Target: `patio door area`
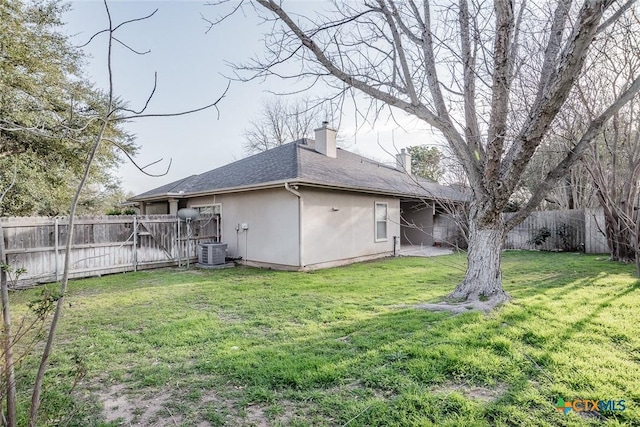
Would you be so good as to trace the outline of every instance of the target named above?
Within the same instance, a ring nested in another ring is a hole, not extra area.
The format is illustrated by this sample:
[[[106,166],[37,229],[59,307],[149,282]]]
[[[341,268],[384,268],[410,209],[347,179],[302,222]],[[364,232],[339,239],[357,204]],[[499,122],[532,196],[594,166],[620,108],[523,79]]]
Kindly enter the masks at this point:
[[[401,214],[400,220],[401,226],[401,246],[430,246],[434,245],[433,230],[434,207],[433,202],[428,202],[417,200],[409,200],[400,202]]]

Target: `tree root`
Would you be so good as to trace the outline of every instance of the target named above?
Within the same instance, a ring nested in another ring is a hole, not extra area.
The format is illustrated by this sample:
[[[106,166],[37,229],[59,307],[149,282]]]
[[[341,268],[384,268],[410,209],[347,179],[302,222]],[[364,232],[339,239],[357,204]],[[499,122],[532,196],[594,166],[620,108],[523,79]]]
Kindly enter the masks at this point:
[[[476,310],[484,313],[488,313],[492,311],[500,305],[508,301],[510,297],[505,293],[495,295],[485,300],[477,299],[466,300],[461,302],[451,302],[443,301],[439,303],[428,303],[415,305],[414,308],[432,311],[444,311],[456,314],[466,313],[467,312]]]

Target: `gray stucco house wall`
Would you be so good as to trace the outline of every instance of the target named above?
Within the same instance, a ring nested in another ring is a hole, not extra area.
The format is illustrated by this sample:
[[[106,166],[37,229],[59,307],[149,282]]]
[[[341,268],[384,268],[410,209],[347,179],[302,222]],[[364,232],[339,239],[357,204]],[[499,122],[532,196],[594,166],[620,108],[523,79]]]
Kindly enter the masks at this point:
[[[137,203],[142,214],[163,213],[176,214],[178,209],[188,207],[215,212],[219,216],[221,240],[228,245],[229,256],[242,258],[243,262],[250,265],[292,270],[322,268],[391,255],[402,245],[433,245],[434,205],[443,201],[461,203],[466,200],[466,195],[447,187],[411,176],[408,166],[411,158],[404,151],[397,156],[397,166],[393,168],[336,147],[335,131],[325,125],[316,131],[316,140],[302,139],[255,155],[199,175],[194,175],[133,197],[130,201]]]

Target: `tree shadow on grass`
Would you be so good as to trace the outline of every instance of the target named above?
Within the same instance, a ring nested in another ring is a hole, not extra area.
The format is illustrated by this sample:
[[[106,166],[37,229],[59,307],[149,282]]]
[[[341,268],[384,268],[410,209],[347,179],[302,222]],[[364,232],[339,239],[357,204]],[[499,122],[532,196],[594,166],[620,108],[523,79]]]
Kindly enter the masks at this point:
[[[136,364],[129,367],[131,388],[138,391],[180,381],[184,390],[175,390],[176,394],[185,393],[200,378],[218,378],[215,387],[233,388],[232,397],[241,409],[249,404],[273,409],[272,421],[305,423],[305,416],[315,417],[316,425],[354,425],[466,424],[491,425],[507,421],[515,425],[526,425],[534,416],[554,425],[562,425],[553,408],[552,384],[563,370],[553,364],[555,354],[571,352],[566,346],[580,333],[597,323],[595,319],[609,307],[639,288],[636,284],[604,297],[582,311],[569,316],[566,309],[576,294],[583,305],[594,288],[604,295],[607,291],[599,288],[597,275],[590,274],[580,281],[567,275],[546,279],[543,285],[529,288],[524,283],[513,290],[518,300],[487,316],[472,312],[457,316],[418,310],[360,306],[357,310],[327,318],[324,311],[340,313],[347,301],[285,295],[283,303],[270,309],[265,299],[265,307],[236,307],[226,300],[200,311],[193,321],[170,317],[149,322],[142,333],[132,332],[131,351],[141,351]],[[504,388],[504,394],[491,403],[475,401],[455,392],[445,393],[434,391],[434,386],[444,384]],[[210,317],[230,311],[237,315],[232,322],[208,322]],[[176,295],[160,294],[154,302],[160,306],[170,306],[176,302]],[[281,414],[276,406],[305,409],[299,419],[286,410]],[[112,307],[103,307],[91,314],[108,320]],[[276,277],[259,271],[246,272],[248,277],[261,279]],[[292,317],[287,311],[297,304],[309,306]],[[171,359],[175,355],[189,354],[190,360]],[[531,298],[543,296],[547,301],[532,303]],[[157,339],[170,332],[176,339]],[[119,355],[115,352],[107,356],[117,359]],[[115,337],[123,331],[114,330]]]
[[[536,411],[549,422],[556,423],[550,387],[558,368],[548,372],[547,362],[551,363],[554,355],[561,352],[570,353],[567,344],[586,329],[597,326],[596,318],[614,303],[638,289],[636,284],[599,301],[586,313],[570,322],[562,319],[562,313],[553,323],[522,307],[511,307],[511,311],[525,311],[523,316],[509,318],[509,325],[504,325],[500,313],[488,318],[474,312],[453,317],[446,314],[405,310],[378,313],[366,319],[339,322],[310,336],[301,337],[294,342],[240,348],[241,354],[223,360],[215,358],[200,364],[198,370],[220,373],[230,380],[249,387],[265,387],[303,402],[312,395],[316,410],[335,421],[346,422],[364,406],[356,401],[363,398],[371,407],[369,414],[360,415],[357,425],[401,424],[405,419],[421,420],[437,423],[450,420],[463,409],[469,413],[460,422],[494,423],[499,417],[530,420],[528,411]],[[507,393],[495,403],[485,404],[454,396],[450,408],[446,409],[442,396],[433,393],[432,386],[446,382],[485,386],[506,384]],[[596,278],[578,284],[568,281],[562,289],[566,297],[596,285]],[[541,321],[543,329],[555,331],[552,337],[539,336],[535,327]],[[543,352],[534,359],[527,355],[526,349],[535,347]],[[541,376],[548,381],[533,393],[531,382],[539,382]],[[525,332],[521,334],[513,333],[514,328]],[[556,285],[547,289],[556,291]]]

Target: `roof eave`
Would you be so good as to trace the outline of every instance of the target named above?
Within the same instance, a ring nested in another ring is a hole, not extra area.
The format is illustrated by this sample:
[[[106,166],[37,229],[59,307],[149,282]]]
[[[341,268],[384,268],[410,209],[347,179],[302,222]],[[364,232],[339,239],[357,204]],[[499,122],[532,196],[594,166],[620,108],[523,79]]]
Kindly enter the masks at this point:
[[[176,193],[163,193],[145,197],[135,196],[127,200],[130,201],[146,202],[153,201],[161,201],[170,198],[180,199],[206,196],[214,194],[223,194],[258,190],[272,188],[277,188],[284,185],[286,183],[290,183],[297,182],[297,180],[281,180],[279,181],[275,181],[254,185],[230,187],[217,189],[204,190],[204,191]]]
[[[289,179],[284,180],[274,181],[257,185],[241,186],[207,190],[205,191],[177,193],[164,193],[146,197],[132,197],[127,201],[138,202],[147,202],[162,201],[171,198],[180,199],[223,194],[252,191],[279,187],[284,186],[285,183],[310,187],[346,191],[351,191],[369,194],[381,195],[395,197],[406,197],[416,199],[423,199],[444,200],[464,203],[464,200],[457,200],[439,196],[388,190],[354,186],[343,186],[332,184],[328,184],[311,180]]]
[[[434,195],[421,194],[398,191],[385,190],[372,188],[352,186],[343,186],[305,180],[300,180],[295,182],[296,184],[304,186],[345,191],[354,191],[368,194],[372,194],[396,197],[404,197],[414,199],[421,199],[444,200],[463,203],[467,201],[463,200],[460,200]]]

